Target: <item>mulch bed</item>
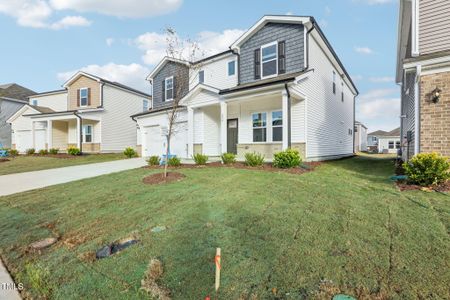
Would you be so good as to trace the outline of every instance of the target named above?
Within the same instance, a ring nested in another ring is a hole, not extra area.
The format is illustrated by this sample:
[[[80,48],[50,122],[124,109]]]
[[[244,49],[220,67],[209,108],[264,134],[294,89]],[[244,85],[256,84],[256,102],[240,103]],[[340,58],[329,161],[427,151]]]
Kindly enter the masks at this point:
[[[168,183],[182,180],[185,176],[185,175],[178,172],[168,172],[166,177],[164,177],[164,173],[159,173],[153,174],[148,176],[143,179],[143,183],[151,185],[161,184],[164,183]]]
[[[176,167],[167,167],[170,169],[198,169],[212,167],[216,167],[232,168],[252,170],[258,170],[272,172],[283,172],[293,174],[303,174],[314,170],[318,166],[322,164],[321,162],[311,162],[303,163],[303,166],[298,168],[284,169],[276,168],[270,163],[265,163],[264,165],[257,167],[251,167],[241,162],[237,162],[233,164],[226,165],[219,162],[212,162],[214,163],[209,163],[205,165],[185,164],[180,165],[182,166]],[[146,166],[143,168],[156,169],[164,169],[164,166]]]
[[[434,191],[439,192],[443,192],[445,193],[450,192],[450,181],[448,181],[442,184],[438,185],[431,186],[425,187],[417,185],[408,184],[404,181],[397,181],[396,184],[397,188],[401,191],[405,191],[418,190],[431,192]]]
[[[0,158],[0,163],[4,162],[8,162],[10,160],[5,158]]]

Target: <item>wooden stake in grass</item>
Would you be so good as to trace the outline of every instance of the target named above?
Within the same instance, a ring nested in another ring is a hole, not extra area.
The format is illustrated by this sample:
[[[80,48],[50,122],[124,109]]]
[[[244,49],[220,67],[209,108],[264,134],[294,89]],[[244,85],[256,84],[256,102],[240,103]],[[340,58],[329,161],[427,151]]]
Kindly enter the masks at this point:
[[[220,284],[220,278],[221,260],[221,249],[219,248],[216,249],[215,263],[216,267],[215,280],[215,288],[216,292],[218,291]]]

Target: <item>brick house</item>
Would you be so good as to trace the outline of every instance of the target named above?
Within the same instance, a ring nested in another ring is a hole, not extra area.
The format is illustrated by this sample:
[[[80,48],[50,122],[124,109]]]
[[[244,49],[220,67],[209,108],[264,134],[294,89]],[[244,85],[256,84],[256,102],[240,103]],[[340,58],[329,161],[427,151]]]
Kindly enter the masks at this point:
[[[400,0],[397,64],[397,73],[396,80],[401,86],[401,131],[403,158],[408,159],[419,152],[437,152],[450,157],[450,38],[450,4],[446,1],[420,0]]]

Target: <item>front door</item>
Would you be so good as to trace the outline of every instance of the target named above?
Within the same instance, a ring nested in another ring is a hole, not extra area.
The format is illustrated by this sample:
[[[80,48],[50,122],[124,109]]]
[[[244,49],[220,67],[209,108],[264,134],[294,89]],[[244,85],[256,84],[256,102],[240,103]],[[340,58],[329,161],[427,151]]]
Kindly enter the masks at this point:
[[[238,134],[238,119],[229,119],[227,122],[227,152],[237,154]]]

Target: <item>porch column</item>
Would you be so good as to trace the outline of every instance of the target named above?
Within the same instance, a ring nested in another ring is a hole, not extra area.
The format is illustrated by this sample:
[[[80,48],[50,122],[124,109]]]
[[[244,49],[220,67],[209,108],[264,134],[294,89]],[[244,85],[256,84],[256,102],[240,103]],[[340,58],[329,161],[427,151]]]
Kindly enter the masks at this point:
[[[52,141],[52,120],[47,120],[47,146],[48,150],[52,148],[53,148]]]
[[[76,119],[77,121],[77,126],[76,124],[77,130],[76,128],[77,136],[77,148],[80,149],[81,149],[81,129],[80,127],[81,123],[80,118],[77,117]]]
[[[222,154],[225,153],[227,153],[227,103],[223,101],[220,102],[221,122],[220,130],[221,134],[221,150]]]
[[[194,109],[190,107],[187,108],[188,128],[188,157],[192,157],[194,153]]]
[[[282,131],[282,149],[284,150],[288,149],[289,146],[288,139],[289,132],[288,131],[290,119],[289,121],[289,115],[288,110],[289,100],[287,92],[284,89],[282,92],[282,118],[283,122]]]
[[[32,148],[36,149],[34,148],[36,148],[35,139],[36,141],[35,136],[35,123],[36,122],[32,121]]]

